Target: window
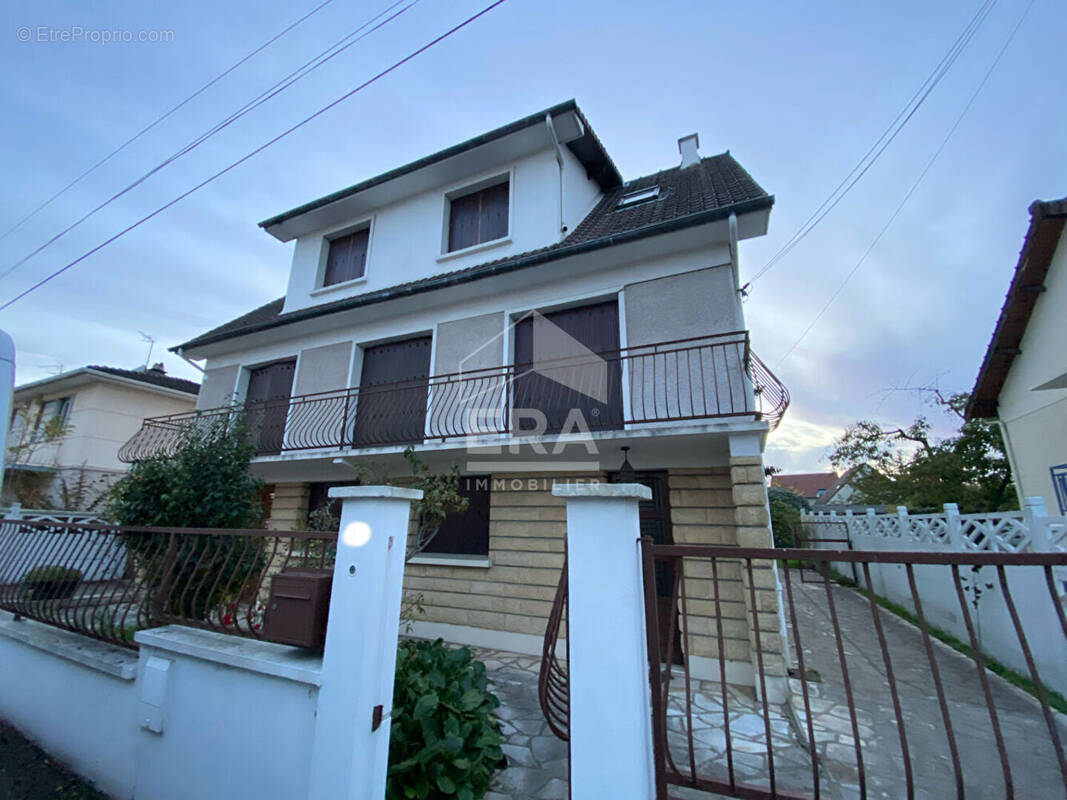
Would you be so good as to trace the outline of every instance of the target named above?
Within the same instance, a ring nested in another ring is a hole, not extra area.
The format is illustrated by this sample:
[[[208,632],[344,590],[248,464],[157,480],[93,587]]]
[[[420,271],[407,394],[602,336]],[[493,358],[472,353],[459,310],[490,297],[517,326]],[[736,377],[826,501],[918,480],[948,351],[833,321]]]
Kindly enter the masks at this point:
[[[655,199],[659,196],[659,186],[653,186],[623,195],[618,201],[616,205],[616,209],[624,208]]]
[[[364,277],[369,240],[370,228],[364,228],[352,233],[330,240],[322,286],[330,286]]]
[[[505,181],[479,190],[450,199],[448,230],[448,253],[506,237],[508,233],[509,217],[509,181]]]
[[[34,426],[34,438],[47,438],[50,434],[54,434],[56,430],[65,424],[70,411],[71,397],[64,397],[50,400],[42,404]]]
[[[469,504],[466,512],[449,514],[437,533],[431,540],[423,552],[427,555],[455,555],[489,557],[489,514],[491,477],[487,475],[481,476],[465,476],[460,478],[459,487],[460,494],[468,499]]]

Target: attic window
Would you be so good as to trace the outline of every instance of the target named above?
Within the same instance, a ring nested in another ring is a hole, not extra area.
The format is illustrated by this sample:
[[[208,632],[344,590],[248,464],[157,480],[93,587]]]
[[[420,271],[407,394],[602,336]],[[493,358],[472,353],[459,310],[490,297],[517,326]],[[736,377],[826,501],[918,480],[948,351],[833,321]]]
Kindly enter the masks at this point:
[[[329,286],[362,278],[365,273],[367,253],[369,241],[369,228],[364,228],[355,232],[329,240],[327,259],[322,282],[323,287]]]
[[[616,209],[624,208],[655,199],[659,196],[660,190],[658,185],[639,190],[623,195],[618,201],[616,205]]]

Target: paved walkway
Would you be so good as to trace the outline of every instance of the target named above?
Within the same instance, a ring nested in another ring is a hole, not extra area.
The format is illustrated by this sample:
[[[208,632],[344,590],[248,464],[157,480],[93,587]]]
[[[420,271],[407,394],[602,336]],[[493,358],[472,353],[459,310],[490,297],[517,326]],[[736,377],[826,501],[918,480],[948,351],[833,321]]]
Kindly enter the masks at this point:
[[[861,732],[861,746],[869,797],[906,798],[902,753],[887,679],[870,607],[864,595],[849,588],[832,586]],[[929,664],[919,629],[894,615],[880,610],[898,692],[918,799],[956,797],[955,776]],[[858,776],[849,716],[824,587],[820,584],[801,584],[795,572],[793,583],[806,668],[819,671],[822,683],[809,683],[816,691],[812,709],[820,761],[833,778],[834,797],[858,797]],[[974,661],[934,640],[935,657],[949,708],[949,716],[957,742],[967,799],[1005,798],[1004,779]],[[1036,700],[996,676],[986,672],[1005,741],[1016,798],[1064,798],[1064,786],[1045,721]],[[802,722],[803,705],[796,680],[793,704]],[[1067,718],[1056,714],[1062,741],[1067,745]]]
[[[554,736],[545,722],[536,696],[539,658],[492,650],[477,650],[478,657],[485,662],[491,686],[503,704],[497,712],[502,724],[508,768],[497,774],[487,800],[521,799],[560,800],[567,798],[567,744]],[[768,760],[762,709],[750,690],[730,686],[727,690],[735,773],[739,781],[766,786]],[[726,778],[725,737],[722,732],[723,717],[719,685],[696,680],[693,684],[694,757],[698,774]],[[810,786],[810,759],[793,734],[787,706],[770,706],[773,752],[780,785]],[[672,689],[668,712],[668,742],[676,761],[683,769],[688,762],[688,740],[684,733],[687,723],[684,707],[684,693],[680,677]],[[674,797],[707,799],[709,794],[671,790]]]
[[[519,799],[554,800],[567,797],[567,745],[552,735],[542,717],[537,698],[538,658],[481,649],[493,687],[502,702],[500,713],[509,767],[497,775],[487,800]],[[894,799],[907,797],[900,743],[881,654],[866,598],[852,589],[832,587],[855,700],[868,797]],[[819,673],[809,683],[821,796],[841,800],[860,797],[854,739],[823,586],[801,583],[795,573],[793,584],[806,667]],[[884,610],[881,614],[899,693],[918,799],[956,797],[955,778],[927,657],[918,629]],[[1005,798],[1004,782],[974,662],[935,640],[935,655],[944,686],[960,754],[967,799]],[[987,672],[1006,745],[1016,798],[1064,798],[1063,783],[1045,722],[1035,699]],[[772,744],[778,790],[811,796],[812,770],[800,683],[794,680],[792,707],[771,705]],[[768,759],[761,708],[749,689],[727,687],[736,780],[768,788]],[[727,775],[719,684],[694,682],[694,759],[699,775],[724,779]],[[677,766],[687,771],[689,762],[683,688],[678,680],[668,707],[668,741]],[[672,797],[705,800],[710,794],[671,788]],[[1063,742],[1067,743],[1067,717],[1056,715]]]

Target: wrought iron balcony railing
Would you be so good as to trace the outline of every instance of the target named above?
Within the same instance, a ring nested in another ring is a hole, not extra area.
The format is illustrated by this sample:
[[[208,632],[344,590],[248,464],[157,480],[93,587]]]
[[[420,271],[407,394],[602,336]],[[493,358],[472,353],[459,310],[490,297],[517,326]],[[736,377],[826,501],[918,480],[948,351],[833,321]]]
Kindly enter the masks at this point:
[[[388,383],[145,419],[142,427],[119,451],[120,458],[127,463],[172,450],[187,432],[219,430],[240,416],[253,429],[259,455],[323,449],[354,449],[496,435],[524,436],[623,429],[628,426],[750,416],[777,425],[789,404],[789,392],[749,348],[748,333],[742,331],[632,347],[580,357],[543,360]]]

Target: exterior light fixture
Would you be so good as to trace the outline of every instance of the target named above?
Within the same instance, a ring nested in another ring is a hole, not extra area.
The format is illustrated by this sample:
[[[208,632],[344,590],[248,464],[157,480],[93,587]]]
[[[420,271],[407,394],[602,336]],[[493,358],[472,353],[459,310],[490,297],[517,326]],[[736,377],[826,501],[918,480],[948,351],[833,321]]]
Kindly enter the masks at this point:
[[[624,446],[620,448],[623,453],[623,460],[617,472],[617,482],[622,483],[634,483],[637,479],[636,473],[629,461],[628,456],[629,446]]]

